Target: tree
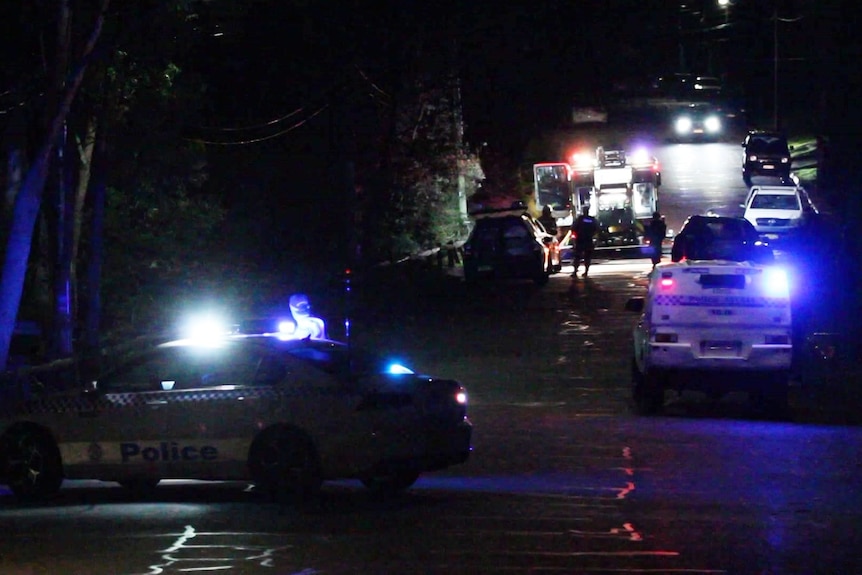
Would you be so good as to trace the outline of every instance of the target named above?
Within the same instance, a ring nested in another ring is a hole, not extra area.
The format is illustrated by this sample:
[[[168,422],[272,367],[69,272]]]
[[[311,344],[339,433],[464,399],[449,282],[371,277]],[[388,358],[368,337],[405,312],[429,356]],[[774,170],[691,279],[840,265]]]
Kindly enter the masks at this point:
[[[53,80],[47,87],[45,116],[48,120],[42,132],[41,142],[21,184],[14,203],[0,284],[0,366],[6,366],[12,336],[21,299],[34,230],[51,164],[52,156],[58,144],[58,140],[82,81],[102,30],[109,0],[102,0],[77,61],[69,73],[67,64],[74,48],[71,32],[72,11],[68,0],[60,0],[58,4],[58,21],[55,52]]]

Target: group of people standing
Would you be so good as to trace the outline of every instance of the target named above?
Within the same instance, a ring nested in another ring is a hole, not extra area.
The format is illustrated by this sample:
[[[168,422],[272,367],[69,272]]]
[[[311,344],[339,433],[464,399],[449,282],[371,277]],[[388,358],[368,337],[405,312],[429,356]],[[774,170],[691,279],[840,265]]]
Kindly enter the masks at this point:
[[[595,217],[589,214],[589,206],[584,206],[572,226],[572,234],[574,238],[574,252],[572,277],[576,277],[579,268],[582,262],[584,267],[583,278],[588,276],[595,244],[595,237],[598,231],[598,224]],[[649,222],[645,226],[644,234],[648,244],[653,268],[662,260],[662,244],[667,232],[667,227],[660,212],[656,211]],[[544,224],[547,231],[553,235],[557,235],[557,227],[549,206],[545,206],[540,221]]]

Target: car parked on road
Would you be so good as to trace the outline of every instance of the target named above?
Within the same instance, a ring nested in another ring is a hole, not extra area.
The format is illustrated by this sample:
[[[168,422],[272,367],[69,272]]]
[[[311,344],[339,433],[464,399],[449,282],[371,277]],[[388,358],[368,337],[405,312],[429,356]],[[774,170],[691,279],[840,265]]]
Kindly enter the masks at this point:
[[[711,260],[750,261],[760,263],[770,263],[774,261],[774,254],[768,243],[761,239],[757,231],[751,223],[744,218],[712,215],[691,215],[674,238],[671,251],[672,262],[687,260]]]
[[[743,179],[747,186],[751,186],[753,177],[766,176],[777,178],[783,183],[790,181],[792,159],[790,153],[792,149],[783,133],[772,131],[755,130],[749,131],[742,143],[743,152],[742,165],[742,171]]]
[[[635,405],[642,414],[656,413],[663,408],[666,390],[703,392],[716,401],[729,392],[746,391],[754,403],[778,415],[783,414],[787,407],[793,347],[793,335],[789,287],[786,273],[776,265],[761,265],[745,262],[688,260],[680,262],[660,264],[651,272],[646,296],[631,298],[626,304],[626,310],[640,313],[640,318],[633,330],[632,382]]]
[[[765,186],[757,185],[751,187],[747,197],[743,205],[744,211],[743,217],[750,222],[761,236],[774,240],[780,237],[799,233],[812,215],[816,211],[805,189],[797,186]]]
[[[64,479],[93,479],[116,482],[135,490],[153,489],[162,479],[226,480],[251,481],[265,493],[280,497],[284,492],[297,496],[313,495],[324,480],[357,479],[374,491],[398,491],[410,487],[422,473],[463,463],[469,457],[472,425],[467,417],[467,396],[464,387],[455,380],[418,375],[400,364],[298,328],[309,318],[295,318],[283,332],[247,334],[211,329],[201,334],[151,346],[73,390],[40,394],[0,405],[0,481],[22,499],[40,499],[57,493]]]
[[[465,280],[470,284],[482,276],[504,279],[530,279],[540,286],[546,284],[550,275],[557,273],[562,269],[558,237],[547,232],[540,222],[517,206],[513,209],[472,214],[476,223],[463,247]]]

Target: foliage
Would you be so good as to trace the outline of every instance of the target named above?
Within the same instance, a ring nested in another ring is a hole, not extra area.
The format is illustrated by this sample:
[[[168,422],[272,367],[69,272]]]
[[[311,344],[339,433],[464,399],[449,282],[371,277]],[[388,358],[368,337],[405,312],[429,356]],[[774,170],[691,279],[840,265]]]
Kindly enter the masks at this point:
[[[164,321],[162,310],[164,301],[174,297],[174,292],[199,289],[200,284],[219,280],[226,271],[217,264],[219,257],[213,246],[218,244],[215,235],[224,213],[217,204],[205,198],[194,197],[181,182],[143,181],[136,186],[125,189],[113,188],[109,190],[105,233],[106,249],[103,290],[106,295],[106,314],[113,329],[139,328],[142,322],[151,327]]]
[[[376,203],[378,226],[368,246],[378,257],[407,255],[461,238],[466,230],[459,201],[472,194],[483,175],[477,156],[468,152],[463,143],[460,110],[454,97],[456,90],[453,81],[435,84],[428,80],[417,80],[411,89],[403,93],[402,106],[397,110],[389,166],[391,173],[390,185]]]

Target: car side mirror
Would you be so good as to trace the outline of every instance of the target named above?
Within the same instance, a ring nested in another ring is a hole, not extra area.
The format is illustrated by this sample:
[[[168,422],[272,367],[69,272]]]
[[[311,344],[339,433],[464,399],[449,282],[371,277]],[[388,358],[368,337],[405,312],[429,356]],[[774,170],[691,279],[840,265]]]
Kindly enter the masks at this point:
[[[640,313],[643,311],[645,304],[645,297],[633,297],[628,300],[625,305],[625,311]]]

